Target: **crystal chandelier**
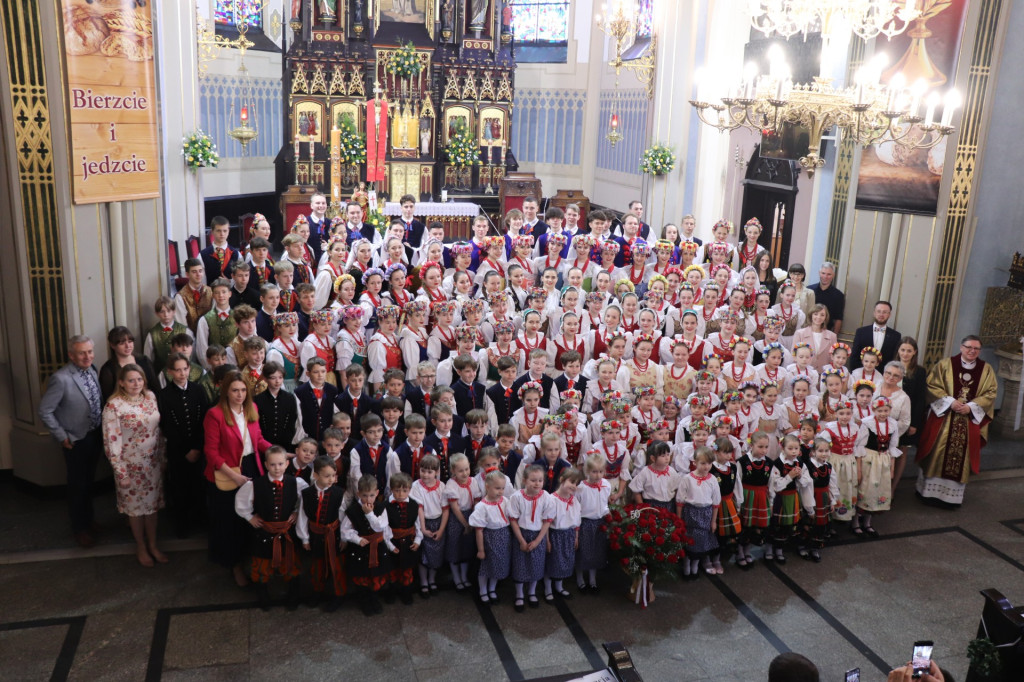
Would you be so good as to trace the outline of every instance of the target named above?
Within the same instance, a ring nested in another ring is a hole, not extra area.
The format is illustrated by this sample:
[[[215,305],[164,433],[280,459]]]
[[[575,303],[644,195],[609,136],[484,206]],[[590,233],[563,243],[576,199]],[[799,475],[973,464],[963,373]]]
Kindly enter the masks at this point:
[[[848,30],[867,41],[881,34],[891,39],[906,30],[910,22],[922,15],[915,0],[749,0],[752,27],[768,35],[777,34],[787,38],[801,32],[806,39],[808,34],[819,32],[826,38]]]

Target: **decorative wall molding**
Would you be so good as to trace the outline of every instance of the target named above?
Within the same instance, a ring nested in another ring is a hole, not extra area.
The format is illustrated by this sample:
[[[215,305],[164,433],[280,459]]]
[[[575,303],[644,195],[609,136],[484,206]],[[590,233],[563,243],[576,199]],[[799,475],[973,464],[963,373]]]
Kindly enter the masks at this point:
[[[533,88],[523,88],[516,91],[516,104],[511,123],[512,129],[512,150],[519,163],[557,164],[578,166],[581,162],[587,93],[585,89],[560,90]]]
[[[653,105],[644,88],[633,89],[603,89],[600,93],[597,168],[638,176],[642,175],[639,170],[640,157],[647,146],[649,125]],[[613,108],[618,113],[620,122],[619,129],[624,138],[613,147],[606,138],[610,118]]]

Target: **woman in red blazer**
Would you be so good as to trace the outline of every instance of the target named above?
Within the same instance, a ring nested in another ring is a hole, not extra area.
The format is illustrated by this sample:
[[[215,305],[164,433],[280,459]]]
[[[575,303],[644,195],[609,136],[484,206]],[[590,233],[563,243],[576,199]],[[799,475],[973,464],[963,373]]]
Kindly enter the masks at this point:
[[[210,560],[231,569],[238,586],[246,586],[248,580],[241,564],[248,535],[246,522],[236,514],[234,504],[236,489],[250,479],[241,473],[243,456],[252,454],[256,469],[262,471],[261,455],[272,445],[263,438],[258,421],[258,414],[246,385],[240,372],[230,372],[222,381],[219,402],[208,411],[204,420],[204,431],[206,466],[205,474],[208,481],[209,534],[208,555]]]
[[[811,365],[820,373],[823,368],[831,363],[830,350],[833,344],[837,342],[837,335],[828,328],[829,322],[829,316],[827,308],[822,304],[817,304],[812,307],[808,320],[808,325],[796,331],[793,338],[793,343],[808,343],[812,349]],[[816,343],[814,334],[820,332],[820,336]]]

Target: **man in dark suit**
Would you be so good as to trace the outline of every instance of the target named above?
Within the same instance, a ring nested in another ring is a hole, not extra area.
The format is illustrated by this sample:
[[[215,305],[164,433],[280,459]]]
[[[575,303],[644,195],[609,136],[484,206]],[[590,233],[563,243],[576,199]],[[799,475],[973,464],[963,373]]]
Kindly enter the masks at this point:
[[[94,545],[96,529],[92,501],[92,485],[98,460],[103,451],[101,424],[102,401],[97,372],[93,366],[94,344],[88,336],[80,335],[71,338],[68,343],[69,362],[50,377],[38,410],[40,418],[52,436],[62,446],[67,472],[67,490],[72,529],[77,543],[86,548]]]
[[[896,359],[902,335],[887,325],[892,311],[892,305],[887,301],[879,301],[875,304],[873,313],[874,324],[858,328],[855,332],[849,364],[850,370],[861,367],[860,356],[861,350],[866,347],[871,346],[878,348],[882,356],[879,366],[883,367],[888,362]]]
[[[307,217],[309,228],[309,235],[306,242],[313,254],[313,265],[318,264],[323,252],[322,244],[330,238],[330,221],[326,216],[328,205],[326,196],[319,192],[312,195],[310,201],[310,213]]]
[[[365,238],[375,247],[379,246],[383,242],[383,238],[379,232],[370,224],[363,223],[362,218],[362,207],[357,203],[353,202],[348,204],[345,213],[347,222],[346,227],[348,234],[348,243],[350,247],[358,239]]]

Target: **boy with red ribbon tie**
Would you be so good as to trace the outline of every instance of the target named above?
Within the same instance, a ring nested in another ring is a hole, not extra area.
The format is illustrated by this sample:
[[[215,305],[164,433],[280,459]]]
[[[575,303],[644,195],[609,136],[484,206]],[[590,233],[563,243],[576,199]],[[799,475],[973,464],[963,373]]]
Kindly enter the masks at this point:
[[[356,487],[358,498],[348,506],[341,524],[341,539],[348,543],[346,567],[350,581],[358,588],[358,601],[364,614],[370,616],[383,612],[377,594],[388,585],[388,577],[391,572],[391,561],[388,550],[394,551],[385,502],[380,495],[377,480],[373,475],[367,474],[358,479]]]
[[[336,485],[338,474],[337,468],[331,457],[320,456],[313,463],[313,484],[301,491],[302,503],[296,527],[296,534],[311,557],[311,579],[314,593],[310,605],[314,605],[326,597],[328,576],[331,580],[331,596],[324,608],[328,613],[337,610],[345,593],[345,575],[340,552],[345,548],[340,539],[340,515],[344,497],[344,489]]]

